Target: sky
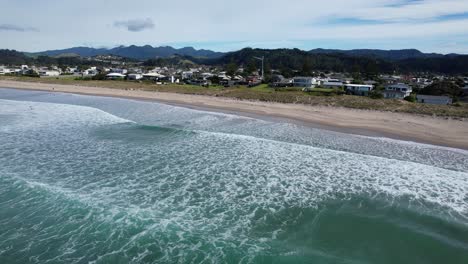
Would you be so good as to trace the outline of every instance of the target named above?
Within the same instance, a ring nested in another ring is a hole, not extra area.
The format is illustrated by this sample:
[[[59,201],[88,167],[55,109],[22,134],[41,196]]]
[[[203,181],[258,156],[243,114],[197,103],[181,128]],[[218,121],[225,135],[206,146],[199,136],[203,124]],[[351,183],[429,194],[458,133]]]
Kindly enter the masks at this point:
[[[311,0],[242,0],[230,1],[208,0],[132,0],[81,0],[77,1],[65,0],[0,0],[0,49],[13,49],[32,52],[81,46],[110,48],[121,45],[142,45],[183,47],[190,46],[218,51],[234,51],[245,47],[262,48],[298,48],[306,50],[317,48],[348,49],[374,48],[383,49],[398,49],[415,48],[424,52],[453,53],[468,54],[468,0],[329,0],[325,1]]]

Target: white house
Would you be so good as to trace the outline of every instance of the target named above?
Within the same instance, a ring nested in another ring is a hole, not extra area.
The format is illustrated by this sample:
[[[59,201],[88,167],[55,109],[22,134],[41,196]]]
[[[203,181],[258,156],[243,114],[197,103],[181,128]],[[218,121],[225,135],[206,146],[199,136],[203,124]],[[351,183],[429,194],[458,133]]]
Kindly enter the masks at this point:
[[[448,96],[440,96],[422,95],[417,95],[417,101],[420,103],[428,104],[445,105],[449,105],[453,103],[453,99]]]
[[[342,88],[344,86],[343,82],[339,81],[327,81],[323,83],[322,86],[326,88]]]
[[[345,84],[344,86],[346,91],[352,94],[357,95],[365,96],[369,95],[369,92],[373,90],[374,86],[373,85],[363,84]]]
[[[189,71],[185,71],[181,73],[182,80],[183,79],[191,79],[193,77],[194,73],[195,72]]]
[[[143,78],[143,75],[141,74],[135,73],[131,73],[133,74],[128,74],[128,79],[131,80],[139,80]]]
[[[98,74],[98,72],[97,67],[92,67],[88,69],[84,71],[83,70],[83,75],[93,76]]]
[[[393,84],[386,86],[384,91],[383,92],[384,98],[391,99],[403,99],[408,96],[410,96],[412,92],[412,88],[411,87],[407,85],[402,83],[397,83],[399,84]]]
[[[294,87],[313,88],[320,84],[319,83],[315,78],[311,77],[294,77],[293,79],[293,83]]]
[[[156,72],[148,72],[150,73],[146,73],[142,75],[143,80],[144,79],[151,80],[156,80],[161,79],[167,77],[163,75]]]
[[[126,69],[116,68],[112,68],[110,71],[113,73],[127,74],[128,70]]]
[[[122,79],[126,77],[126,75],[119,73],[110,73],[106,75],[106,78],[112,80]]]
[[[5,66],[0,66],[0,75],[9,74],[13,72],[9,69],[4,67]]]
[[[53,77],[61,75],[59,71],[51,70],[40,70],[39,73],[40,76],[49,77]]]

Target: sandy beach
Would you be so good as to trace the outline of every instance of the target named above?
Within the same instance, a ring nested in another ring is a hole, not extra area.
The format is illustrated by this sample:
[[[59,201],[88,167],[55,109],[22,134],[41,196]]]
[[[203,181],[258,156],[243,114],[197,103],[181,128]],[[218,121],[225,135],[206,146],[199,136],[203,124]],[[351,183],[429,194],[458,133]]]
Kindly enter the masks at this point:
[[[114,89],[108,88],[23,82],[0,80],[0,88],[9,88],[90,95],[107,96],[149,100],[212,111],[234,112],[243,115],[254,116],[261,116],[273,118],[279,118],[341,132],[375,136],[380,136],[418,142],[464,149],[468,149],[468,121],[457,120],[442,118],[399,113],[384,112],[330,107],[313,106],[297,104],[286,104],[251,101],[244,101],[218,97],[156,92]]]

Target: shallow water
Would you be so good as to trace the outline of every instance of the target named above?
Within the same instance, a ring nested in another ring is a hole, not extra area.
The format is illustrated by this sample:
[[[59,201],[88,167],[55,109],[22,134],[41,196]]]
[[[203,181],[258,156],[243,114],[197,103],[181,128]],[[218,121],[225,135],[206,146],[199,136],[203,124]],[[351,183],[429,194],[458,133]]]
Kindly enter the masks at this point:
[[[325,263],[468,263],[468,151],[387,139],[349,135],[290,124],[195,110],[148,102],[111,98],[0,89],[0,263]]]

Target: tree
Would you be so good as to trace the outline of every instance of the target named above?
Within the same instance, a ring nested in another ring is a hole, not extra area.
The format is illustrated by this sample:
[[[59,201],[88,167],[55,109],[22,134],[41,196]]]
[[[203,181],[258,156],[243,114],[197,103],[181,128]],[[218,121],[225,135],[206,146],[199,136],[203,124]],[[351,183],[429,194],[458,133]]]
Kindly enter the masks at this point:
[[[226,67],[226,73],[227,75],[232,76],[236,75],[236,73],[238,69],[237,65],[234,63],[229,63]]]
[[[253,73],[258,71],[255,61],[252,58],[248,63],[246,69],[246,73],[249,75]]]
[[[303,63],[302,68],[301,75],[305,76],[309,76],[312,70],[311,68],[311,64],[309,59],[307,58],[306,58]]]
[[[384,97],[383,93],[380,91],[376,90],[372,90],[369,94],[369,97],[373,99],[383,99]]]
[[[453,98],[455,98],[459,97],[463,95],[463,89],[456,84],[450,81],[438,81],[426,87],[420,91],[420,93],[426,95],[445,96],[449,96]]]

